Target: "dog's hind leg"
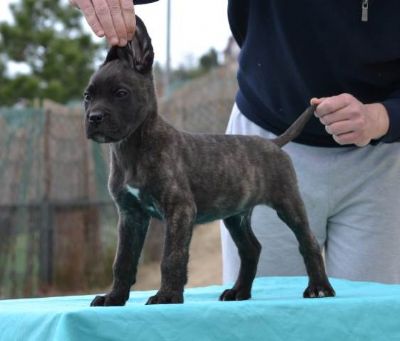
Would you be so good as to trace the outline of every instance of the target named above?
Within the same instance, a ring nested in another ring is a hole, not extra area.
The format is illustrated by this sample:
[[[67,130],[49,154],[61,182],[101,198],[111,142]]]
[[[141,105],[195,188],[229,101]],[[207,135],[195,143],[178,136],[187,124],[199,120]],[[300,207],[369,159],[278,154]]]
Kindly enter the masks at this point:
[[[138,262],[143,246],[149,223],[150,217],[143,211],[138,202],[129,192],[123,190],[116,199],[119,213],[118,234],[119,232],[117,251],[113,266],[113,283],[111,291],[105,295],[96,297],[92,302],[90,306],[114,306],[123,305],[128,300],[131,286],[135,283]]]
[[[309,298],[316,297],[323,297],[334,296],[335,292],[331,286],[327,277],[323,260],[320,247],[309,226],[305,208],[299,192],[297,186],[290,188],[285,194],[285,188],[282,189],[281,195],[274,199],[273,207],[282,221],[285,222],[294,233],[299,243],[299,248],[300,252],[303,257],[309,279],[309,284],[302,296]]]
[[[241,263],[238,277],[233,287],[224,291],[221,295],[219,299],[223,301],[244,300],[251,298],[251,289],[253,281],[255,277],[260,254],[261,252],[261,246],[253,233],[250,223],[251,215],[251,211],[244,214],[232,216],[224,219],[224,223],[238,249]]]

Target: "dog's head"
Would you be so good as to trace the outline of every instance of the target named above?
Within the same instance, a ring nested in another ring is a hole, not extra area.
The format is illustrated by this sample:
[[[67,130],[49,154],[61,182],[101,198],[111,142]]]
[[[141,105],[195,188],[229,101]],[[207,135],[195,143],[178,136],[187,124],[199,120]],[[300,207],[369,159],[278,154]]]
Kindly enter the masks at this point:
[[[145,119],[150,107],[155,100],[152,73],[152,67],[154,56],[151,40],[144,24],[140,18],[136,16],[136,31],[134,39],[124,47],[111,47],[104,63],[92,77],[84,94],[85,122],[87,137],[101,143],[121,141],[137,129]]]

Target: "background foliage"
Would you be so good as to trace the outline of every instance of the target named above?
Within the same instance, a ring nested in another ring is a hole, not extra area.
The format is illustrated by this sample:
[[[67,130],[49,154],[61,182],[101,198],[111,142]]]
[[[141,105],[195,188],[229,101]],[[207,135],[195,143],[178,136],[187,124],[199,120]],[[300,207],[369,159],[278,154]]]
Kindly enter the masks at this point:
[[[15,103],[19,98],[23,98],[32,100],[36,98],[42,99],[46,98],[63,103],[73,99],[80,98],[82,91],[94,69],[94,60],[99,54],[101,45],[93,42],[89,33],[84,31],[81,22],[82,17],[80,12],[73,8],[66,2],[58,0],[23,0],[10,6],[13,17],[13,23],[0,23],[0,49],[1,53],[0,62],[0,104],[7,105]],[[27,63],[31,72],[27,75],[17,75],[13,77],[5,73],[5,66],[8,61]]]
[[[22,99],[32,101],[36,99],[49,99],[61,103],[66,103],[72,100],[80,99],[82,92],[95,68],[107,51],[106,43],[95,43],[91,38],[92,34],[83,29],[81,13],[63,0],[21,0],[10,7],[14,19],[12,23],[0,23],[0,106],[10,106]],[[172,71],[170,79],[174,88],[187,81],[200,77],[219,65],[217,50],[211,48],[192,66],[182,66]],[[29,67],[30,73],[12,75],[8,74],[6,64],[11,61],[18,63],[23,63]],[[163,68],[157,63],[154,69],[156,79],[163,80]]]

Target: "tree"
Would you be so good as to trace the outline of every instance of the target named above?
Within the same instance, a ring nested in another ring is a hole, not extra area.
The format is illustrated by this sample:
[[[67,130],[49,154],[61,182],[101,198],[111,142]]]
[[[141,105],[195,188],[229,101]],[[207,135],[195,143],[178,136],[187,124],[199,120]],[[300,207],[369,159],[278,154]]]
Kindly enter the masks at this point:
[[[198,61],[198,65],[195,67],[186,67],[182,65],[178,68],[174,70],[171,77],[173,82],[182,82],[194,79],[203,75],[207,73],[212,69],[219,66],[218,57],[218,53],[214,48],[210,48],[210,50],[206,53],[201,56]]]
[[[29,75],[12,77],[0,72],[0,79],[2,86],[0,92],[0,104],[12,104],[19,98],[24,97],[29,99],[40,98],[48,98],[62,103],[72,99],[80,98],[82,91],[87,83],[90,76],[94,70],[94,61],[99,51],[100,45],[93,42],[89,34],[83,31],[81,16],[80,12],[70,6],[64,0],[21,0],[20,2],[9,6],[15,21],[11,24],[7,23],[0,23],[0,50],[4,61],[24,62],[29,66],[31,71]]]
[[[218,59],[218,55],[215,49],[213,48],[211,48],[208,53],[207,53],[200,57],[200,61],[199,61],[201,69],[202,69],[206,72],[207,72],[212,68],[219,66]]]

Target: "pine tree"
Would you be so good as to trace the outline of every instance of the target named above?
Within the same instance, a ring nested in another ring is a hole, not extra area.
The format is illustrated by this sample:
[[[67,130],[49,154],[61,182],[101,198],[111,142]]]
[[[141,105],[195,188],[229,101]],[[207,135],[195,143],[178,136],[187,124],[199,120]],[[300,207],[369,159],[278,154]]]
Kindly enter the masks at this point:
[[[14,23],[0,23],[0,50],[2,55],[3,63],[8,61],[23,62],[27,64],[31,70],[28,75],[18,75],[12,78],[0,71],[0,106],[13,104],[21,97],[29,99],[40,98],[48,98],[63,103],[73,99],[79,99],[84,88],[90,76],[94,70],[95,59],[99,52],[100,45],[93,42],[90,33],[85,32],[82,26],[82,16],[80,12],[62,0],[22,0],[10,6],[14,21]]]

